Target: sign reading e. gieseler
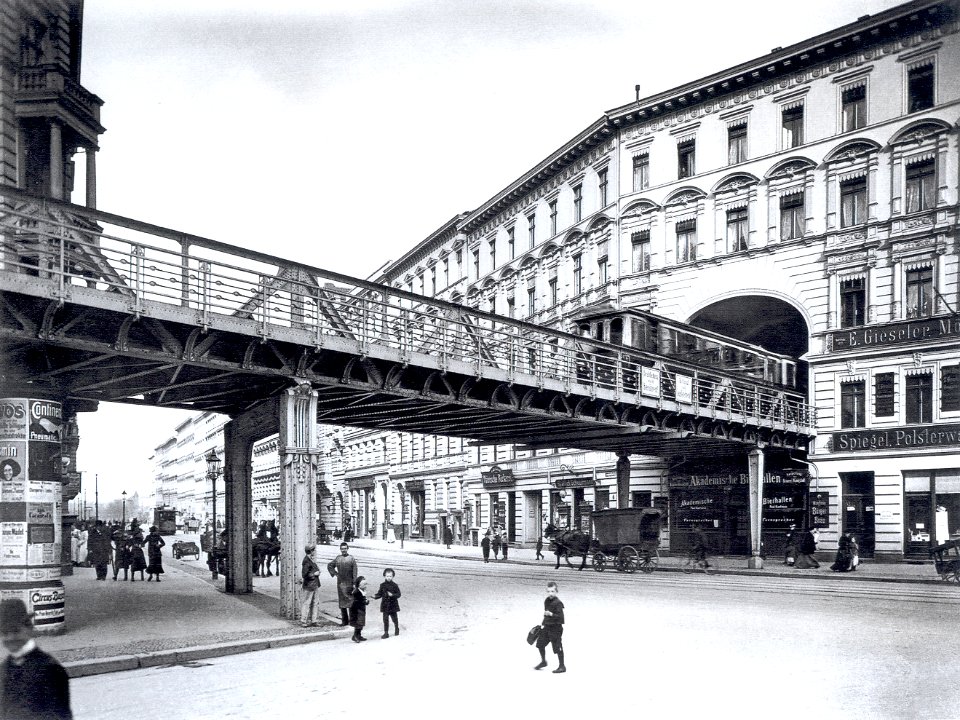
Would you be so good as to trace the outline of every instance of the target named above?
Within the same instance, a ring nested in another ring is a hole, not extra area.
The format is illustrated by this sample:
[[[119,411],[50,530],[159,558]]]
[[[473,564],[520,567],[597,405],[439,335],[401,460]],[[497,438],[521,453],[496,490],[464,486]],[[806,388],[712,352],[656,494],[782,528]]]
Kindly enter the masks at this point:
[[[839,431],[832,434],[833,452],[841,452],[871,450],[889,450],[931,448],[960,448],[960,424],[901,427],[887,429]]]
[[[948,317],[934,318],[838,331],[831,334],[831,346],[833,351],[843,351],[851,349],[862,349],[941,339],[960,338],[960,317]]]

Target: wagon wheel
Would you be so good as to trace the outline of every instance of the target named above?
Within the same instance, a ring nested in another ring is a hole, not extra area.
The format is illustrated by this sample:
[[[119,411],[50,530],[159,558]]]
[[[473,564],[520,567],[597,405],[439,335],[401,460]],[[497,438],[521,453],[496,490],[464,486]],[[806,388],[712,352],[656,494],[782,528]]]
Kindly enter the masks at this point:
[[[607,562],[607,558],[602,552],[598,551],[593,554],[592,560],[592,564],[595,571],[600,572],[604,572]]]
[[[617,564],[619,569],[629,573],[634,573],[640,565],[639,559],[639,555],[635,549],[631,546],[625,546],[620,549],[617,558]]]
[[[643,572],[648,574],[657,569],[659,560],[659,552],[655,549],[644,553],[640,558],[640,570]]]

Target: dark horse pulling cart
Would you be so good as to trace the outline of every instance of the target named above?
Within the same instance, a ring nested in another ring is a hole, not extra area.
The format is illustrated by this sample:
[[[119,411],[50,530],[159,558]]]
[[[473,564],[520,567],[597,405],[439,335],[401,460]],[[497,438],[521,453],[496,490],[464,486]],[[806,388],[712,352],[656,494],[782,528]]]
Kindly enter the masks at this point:
[[[553,549],[557,557],[555,568],[559,568],[561,555],[570,567],[569,555],[582,555],[580,570],[585,566],[588,556],[592,556],[592,567],[600,573],[610,565],[619,571],[633,573],[638,569],[646,573],[653,572],[658,565],[661,511],[653,508],[627,508],[623,509],[610,509],[593,512],[591,516],[596,534],[595,538],[579,530],[559,530],[552,525],[547,526],[544,535],[552,540]]]

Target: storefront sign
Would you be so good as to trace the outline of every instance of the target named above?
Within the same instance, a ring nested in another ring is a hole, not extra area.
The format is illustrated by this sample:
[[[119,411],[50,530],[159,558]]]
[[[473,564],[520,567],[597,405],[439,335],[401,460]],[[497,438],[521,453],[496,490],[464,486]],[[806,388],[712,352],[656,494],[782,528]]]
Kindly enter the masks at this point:
[[[949,424],[918,427],[903,427],[879,430],[854,430],[834,432],[832,436],[833,452],[844,452],[864,450],[889,450],[935,448],[960,448],[960,424]]]
[[[678,475],[674,475],[669,478],[669,488],[676,488],[701,487],[715,486],[738,485],[745,485],[749,484],[749,475],[745,473],[739,474],[734,474],[730,474]]]
[[[830,527],[829,518],[829,492],[812,492],[809,494],[810,512],[810,524],[812,528],[819,528],[824,529]]]
[[[693,403],[692,377],[677,374],[675,377],[676,401],[689,404]]]
[[[365,478],[357,478],[349,479],[348,484],[350,490],[359,490],[371,488],[375,487],[375,479],[371,477]]]
[[[831,333],[829,347],[836,352],[854,349],[880,347],[932,340],[960,337],[960,317],[946,317],[944,318],[920,320],[847,330]]]
[[[481,472],[482,484],[484,488],[496,488],[510,486],[514,485],[515,482],[512,470],[504,470],[496,466],[492,466],[490,470],[485,472]]]
[[[565,489],[591,487],[595,485],[592,475],[583,475],[579,476],[575,476],[556,478],[552,481],[555,487],[560,490]]]

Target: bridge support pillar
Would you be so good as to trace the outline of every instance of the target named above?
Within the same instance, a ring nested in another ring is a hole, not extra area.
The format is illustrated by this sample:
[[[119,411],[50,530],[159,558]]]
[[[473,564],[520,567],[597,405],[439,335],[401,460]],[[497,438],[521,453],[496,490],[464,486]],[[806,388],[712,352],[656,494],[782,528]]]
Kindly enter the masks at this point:
[[[271,412],[260,406],[230,420],[224,427],[224,464],[225,510],[228,554],[225,586],[226,592],[239,594],[252,592],[252,541],[251,534],[252,512],[252,466],[251,461],[253,445],[265,432],[262,426],[265,414],[268,418]]]
[[[622,451],[618,453],[618,459],[616,465],[617,489],[617,509],[623,509],[628,508],[629,504],[629,497],[631,464],[628,453]]]
[[[748,562],[748,567],[752,569],[762,569],[763,563],[761,556],[762,501],[763,493],[764,459],[764,452],[758,448],[750,451],[748,458],[749,487],[750,526],[751,548],[751,556]]]
[[[280,528],[282,549],[280,559],[281,609],[286,618],[297,619],[301,589],[301,565],[305,544],[316,542],[316,490],[320,451],[317,434],[317,393],[306,381],[294,387],[287,389],[279,399],[279,442],[281,457],[280,506],[281,520]]]

